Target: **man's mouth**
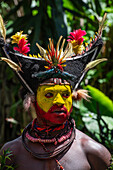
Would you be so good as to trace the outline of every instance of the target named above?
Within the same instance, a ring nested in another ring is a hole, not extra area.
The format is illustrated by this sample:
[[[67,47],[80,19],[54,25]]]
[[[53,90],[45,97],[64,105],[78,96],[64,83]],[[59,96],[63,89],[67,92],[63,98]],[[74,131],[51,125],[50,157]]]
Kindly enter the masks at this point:
[[[63,109],[59,110],[55,110],[51,112],[53,113],[57,113],[58,114],[62,113],[66,113],[66,110],[61,110]]]
[[[58,105],[53,105],[50,110],[51,113],[62,114],[66,114],[67,112],[67,108],[66,110],[65,106],[61,107],[56,106]]]

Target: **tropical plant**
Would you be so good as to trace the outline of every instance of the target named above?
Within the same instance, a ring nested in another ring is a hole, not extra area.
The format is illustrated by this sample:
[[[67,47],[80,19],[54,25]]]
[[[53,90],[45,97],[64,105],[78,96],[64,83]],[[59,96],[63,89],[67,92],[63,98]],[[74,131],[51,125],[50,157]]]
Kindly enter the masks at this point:
[[[6,165],[7,160],[11,161],[11,158],[10,158],[12,155],[12,151],[9,151],[9,149],[5,150],[3,150],[3,154],[1,155],[0,156],[0,170],[4,170],[4,169],[9,170],[13,170],[16,168],[12,165]]]
[[[74,107],[74,111],[72,115],[75,118],[77,126],[80,129],[85,132],[97,141],[101,143],[107,147],[112,153],[113,149],[113,102],[103,93],[97,89],[89,85],[84,88],[88,90],[91,97],[90,101],[84,101],[78,102],[73,104],[75,108]]]

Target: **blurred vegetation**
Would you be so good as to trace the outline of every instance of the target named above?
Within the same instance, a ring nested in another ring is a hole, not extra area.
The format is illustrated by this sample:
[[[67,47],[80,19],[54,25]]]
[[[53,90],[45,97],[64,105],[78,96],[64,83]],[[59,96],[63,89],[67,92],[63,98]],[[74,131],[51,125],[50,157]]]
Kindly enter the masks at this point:
[[[84,81],[81,86],[89,90],[92,97],[89,103],[85,101],[74,103],[73,102],[74,106],[72,115],[75,119],[77,128],[103,144],[113,153],[113,86],[113,21],[113,4],[112,0],[55,0],[45,0],[47,1],[39,0],[6,0],[0,2],[0,13],[4,19],[7,31],[7,41],[10,42],[9,37],[14,34],[18,31],[22,30],[29,35],[28,39],[31,44],[31,49],[30,53],[37,54],[37,48],[35,44],[37,42],[45,48],[47,48],[48,40],[49,37],[53,38],[56,43],[60,35],[66,38],[69,34],[69,32],[80,28],[83,30],[86,30],[87,34],[85,37],[85,41],[88,41],[94,34],[98,29],[99,22],[102,18],[105,12],[107,12],[107,18],[103,32],[103,36],[104,44],[103,48],[99,57],[106,57],[108,60],[108,62],[104,62],[94,69],[89,71]],[[9,67],[4,63],[0,63],[0,145],[2,146],[5,142],[15,138],[20,135],[22,130],[26,125],[35,115],[30,111],[27,113],[23,110],[22,101],[19,95],[20,84],[15,75]]]
[[[12,152],[13,151],[6,150],[4,152],[3,150],[3,154],[0,156],[0,164],[1,162],[0,166],[0,170],[4,170],[5,169],[10,170],[14,170],[16,168],[13,164],[9,166],[10,165],[6,165],[6,161],[11,161],[11,156],[13,155]]]

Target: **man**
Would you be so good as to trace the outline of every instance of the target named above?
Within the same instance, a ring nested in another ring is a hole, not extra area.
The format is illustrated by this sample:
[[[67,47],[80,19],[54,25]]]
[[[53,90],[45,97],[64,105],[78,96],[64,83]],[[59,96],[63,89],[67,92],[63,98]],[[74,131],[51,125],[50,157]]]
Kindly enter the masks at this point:
[[[70,85],[59,85],[58,80],[57,81],[57,85],[53,83],[52,85],[44,84],[40,85],[37,90],[37,94],[35,106],[36,107],[37,117],[36,121],[33,126],[33,129],[27,127],[26,133],[22,136],[13,141],[5,144],[1,151],[5,150],[9,148],[14,155],[10,164],[14,163],[14,165],[17,165],[17,170],[29,170],[34,169],[42,170],[46,169],[48,170],[59,169],[62,167],[67,170],[86,170],[91,169],[100,170],[98,169],[105,170],[110,164],[110,158],[111,160],[110,154],[106,148],[75,128],[75,133],[70,129],[74,127],[72,120],[68,120],[70,116],[72,108],[72,97]],[[71,136],[66,139],[62,140],[61,138],[66,136],[71,131]],[[51,140],[50,143],[48,141],[42,142],[44,141],[34,141],[41,138],[44,140]],[[42,132],[36,129],[36,125],[41,129],[42,127]],[[65,125],[67,120],[69,121],[67,126]],[[57,140],[51,141],[56,138]],[[55,130],[55,127],[59,128]],[[41,135],[38,133],[41,132]],[[61,126],[64,125],[64,127]],[[51,131],[50,129],[51,126]]]
[[[12,35],[13,42],[18,44],[18,47],[14,47],[14,51],[19,51],[22,55],[16,53],[8,47],[8,45],[2,41],[2,51],[6,54],[7,58],[0,58],[9,64],[11,68],[15,70],[19,79],[26,90],[26,93],[24,103],[25,107],[29,108],[31,102],[34,106],[37,114],[37,118],[32,121],[24,130],[20,137],[12,141],[5,144],[1,149],[0,153],[2,156],[3,150],[11,149],[12,153],[11,160],[7,160],[6,165],[10,165],[15,166],[15,169],[20,170],[29,170],[33,169],[44,170],[55,170],[59,169],[72,170],[86,170],[90,169],[99,170],[105,170],[110,165],[110,161],[111,157],[109,152],[106,148],[89,137],[75,128],[75,124],[74,120],[70,117],[72,110],[72,98],[76,99],[84,98],[88,97],[86,91],[82,90],[77,91],[78,87],[84,76],[87,71],[87,65],[90,61],[94,60],[100,50],[102,45],[102,41],[99,34],[93,41],[90,45],[88,51],[86,48],[83,52],[83,40],[82,36],[85,35],[85,31],[79,29],[73,32],[69,38],[69,44],[63,52],[64,39],[60,49],[59,50],[59,45],[62,37],[60,37],[55,50],[53,42],[50,38],[49,41],[48,51],[44,49],[38,44],[37,45],[40,51],[40,55],[36,56],[27,57],[26,55],[29,50],[28,44],[27,43],[26,36],[19,32],[13,36]],[[92,67],[92,61],[89,66]],[[73,49],[74,55],[72,52]],[[29,95],[28,90],[30,93]]]

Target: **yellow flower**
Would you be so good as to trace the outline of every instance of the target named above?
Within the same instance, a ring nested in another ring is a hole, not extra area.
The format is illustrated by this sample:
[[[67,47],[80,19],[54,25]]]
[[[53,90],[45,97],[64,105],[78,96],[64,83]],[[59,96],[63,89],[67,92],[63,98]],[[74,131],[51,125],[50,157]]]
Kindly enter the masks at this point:
[[[73,50],[76,55],[79,54],[81,54],[84,49],[85,49],[83,43],[79,44],[78,45],[78,41],[74,40],[69,42],[73,45],[72,46]]]
[[[26,41],[27,37],[27,34],[21,34],[24,32],[22,31],[18,32],[14,35],[12,37],[11,35],[12,41],[11,42],[12,44],[17,43],[18,44],[21,39],[25,39]]]

